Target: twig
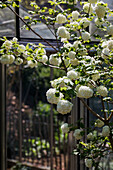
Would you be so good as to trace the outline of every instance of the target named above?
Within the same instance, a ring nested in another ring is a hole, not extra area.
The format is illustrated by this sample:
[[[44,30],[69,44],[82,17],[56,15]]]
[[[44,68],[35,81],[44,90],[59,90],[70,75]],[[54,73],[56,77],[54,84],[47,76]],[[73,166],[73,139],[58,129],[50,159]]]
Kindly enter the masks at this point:
[[[113,114],[113,110],[110,115],[107,119],[108,121],[112,118]]]
[[[30,29],[33,33],[39,37],[50,46],[57,52],[58,52],[55,47],[46,40],[32,29],[24,20],[24,19],[17,14],[10,6],[6,6],[17,16],[18,16],[21,21]]]
[[[103,97],[101,95],[101,100],[103,109],[104,115],[105,120],[107,120],[106,111],[105,113],[105,108],[103,100]]]
[[[92,114],[104,122],[105,122],[105,119],[103,118],[98,114],[91,109],[86,103],[83,98],[80,98],[80,99],[82,102]]]

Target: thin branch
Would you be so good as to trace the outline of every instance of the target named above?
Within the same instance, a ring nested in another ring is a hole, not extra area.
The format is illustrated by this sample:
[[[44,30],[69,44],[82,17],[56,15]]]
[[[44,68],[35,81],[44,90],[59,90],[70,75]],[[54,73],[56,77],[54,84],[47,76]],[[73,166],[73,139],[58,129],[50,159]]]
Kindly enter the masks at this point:
[[[43,64],[44,65],[49,67],[58,69],[62,70],[66,70],[65,69],[55,66],[44,63],[38,60],[37,59],[38,62]]]
[[[85,108],[86,106],[88,110],[95,116],[99,119],[103,121],[104,123],[105,121],[105,119],[103,118],[98,114],[91,109],[84,100],[85,99],[81,98],[80,99],[85,106]]]
[[[10,6],[6,6],[17,16],[18,16],[21,21],[30,29],[33,33],[39,37],[50,46],[57,52],[58,52],[54,46],[50,44],[50,43],[37,33],[25,22],[23,18],[18,15]]]
[[[112,118],[113,114],[113,110],[110,115],[107,119],[108,121]]]
[[[103,97],[101,95],[101,100],[103,109],[104,115],[105,120],[107,120],[106,111],[105,113],[105,108],[103,100]]]

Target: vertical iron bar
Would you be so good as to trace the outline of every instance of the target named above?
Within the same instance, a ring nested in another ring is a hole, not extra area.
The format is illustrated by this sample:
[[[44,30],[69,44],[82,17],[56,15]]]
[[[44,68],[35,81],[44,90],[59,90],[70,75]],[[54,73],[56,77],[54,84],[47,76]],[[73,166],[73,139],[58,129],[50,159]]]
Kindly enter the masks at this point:
[[[51,110],[50,114],[51,112],[50,119],[50,130],[51,134],[50,139],[51,153],[51,160],[50,158],[51,162],[50,164],[51,166],[51,170],[53,170],[53,105],[51,105]],[[53,68],[50,68],[50,78],[52,81],[53,77]]]
[[[19,160],[21,163],[22,159],[22,114],[21,110],[22,106],[22,72],[21,67],[20,65],[19,72]]]
[[[5,98],[6,100],[6,88],[5,77],[6,79],[5,74],[5,67],[2,63],[2,66],[0,63],[0,76],[1,80],[0,85],[0,170],[5,170],[7,169],[6,160],[7,156],[6,141],[6,105],[5,100],[6,102]]]
[[[15,31],[16,37],[17,37],[19,41],[20,39],[20,21],[18,16],[15,16],[15,21],[16,19],[15,24],[15,28],[16,26]],[[15,11],[19,16],[19,7],[15,7]],[[16,4],[19,5],[19,1],[17,1]]]

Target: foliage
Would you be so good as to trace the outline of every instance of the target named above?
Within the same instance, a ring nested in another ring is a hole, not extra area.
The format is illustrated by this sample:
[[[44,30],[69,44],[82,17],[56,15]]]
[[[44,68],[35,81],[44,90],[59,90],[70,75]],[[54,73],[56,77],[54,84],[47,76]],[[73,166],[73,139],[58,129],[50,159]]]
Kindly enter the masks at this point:
[[[74,154],[79,154],[81,159],[85,159],[85,164],[88,168],[95,167],[95,169],[99,169],[99,163],[102,157],[113,152],[113,125],[112,123],[113,111],[112,107],[113,103],[113,97],[112,93],[113,89],[113,25],[108,21],[109,17],[113,15],[113,11],[109,9],[107,4],[102,1],[90,0],[88,2],[79,2],[78,0],[70,1],[53,1],[48,1],[53,8],[39,7],[34,1],[30,3],[34,10],[30,12],[31,16],[26,16],[23,20],[19,15],[19,17],[24,23],[26,29],[33,31],[36,35],[42,39],[54,50],[53,54],[47,55],[45,46],[39,42],[39,45],[29,43],[25,46],[19,44],[18,40],[14,37],[10,42],[5,36],[2,40],[4,41],[0,51],[1,55],[1,64],[7,64],[24,65],[25,67],[36,68],[41,63],[46,66],[64,71],[66,75],[51,81],[52,88],[49,89],[46,94],[48,102],[57,105],[57,111],[63,115],[71,112],[73,105],[71,102],[72,98],[78,97],[84,105],[97,119],[94,123],[91,128],[84,128],[84,125],[81,123],[76,127],[72,125],[64,126],[68,132],[73,131],[73,135],[76,140],[79,140],[75,151],[74,149]],[[54,46],[38,34],[32,30],[31,26],[33,23],[37,24],[37,22],[42,22],[47,25],[48,28],[52,33],[56,39],[56,46]],[[90,108],[84,99],[88,99],[91,98],[98,98],[101,103],[101,113],[97,113],[97,111]],[[0,0],[1,4],[1,8],[7,7],[16,14],[9,5],[15,6],[15,2],[7,1],[3,4]],[[93,20],[96,28],[94,32],[91,34],[88,28]],[[82,139],[87,132],[87,140],[85,143]],[[76,6],[77,2],[81,4],[81,10]],[[92,43],[92,38],[99,41],[95,43]],[[35,19],[34,15],[38,16],[38,19]],[[101,35],[102,31],[105,35]],[[100,31],[98,35],[98,30]]]

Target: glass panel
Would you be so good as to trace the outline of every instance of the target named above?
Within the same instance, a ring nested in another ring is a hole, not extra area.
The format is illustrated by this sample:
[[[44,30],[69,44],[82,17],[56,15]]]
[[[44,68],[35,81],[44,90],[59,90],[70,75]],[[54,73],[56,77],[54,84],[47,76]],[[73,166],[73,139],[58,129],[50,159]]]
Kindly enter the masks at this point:
[[[45,24],[41,23],[37,23],[36,25],[32,25],[32,29],[44,38],[49,39],[53,39],[55,38],[51,31],[49,30]],[[24,17],[29,15],[28,12],[30,9],[31,11],[30,0],[26,1],[23,0],[21,3],[20,8],[20,13],[21,17]],[[22,26],[25,25],[20,21],[21,30],[20,31],[20,36],[23,38],[39,38],[39,37],[30,31],[23,29],[22,30]],[[47,0],[43,1],[37,1],[37,4],[40,6],[47,6]]]
[[[0,37],[5,36],[9,37],[14,36],[15,36],[15,17],[13,13],[7,8],[3,9],[0,9]]]

